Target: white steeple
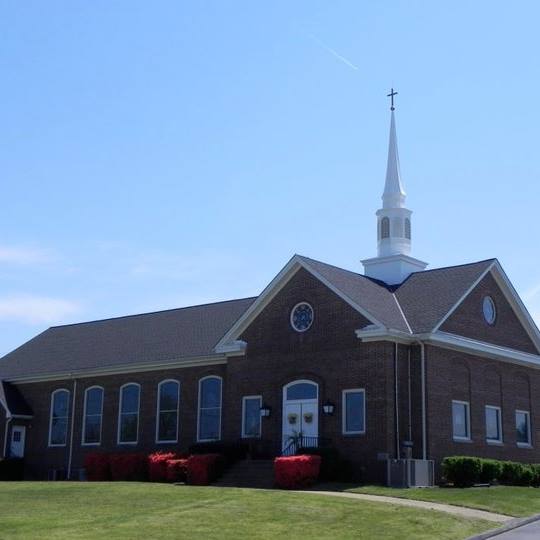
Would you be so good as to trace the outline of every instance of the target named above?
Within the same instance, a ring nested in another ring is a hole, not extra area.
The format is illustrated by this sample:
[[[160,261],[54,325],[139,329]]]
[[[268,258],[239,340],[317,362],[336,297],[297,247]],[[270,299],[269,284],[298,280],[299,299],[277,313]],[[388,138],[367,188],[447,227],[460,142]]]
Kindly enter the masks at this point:
[[[399,284],[413,272],[426,269],[427,263],[410,257],[411,247],[411,211],[404,207],[406,195],[401,179],[394,110],[394,96],[398,94],[392,89],[388,97],[391,97],[391,115],[388,156],[385,185],[384,191],[382,196],[383,208],[377,211],[378,225],[377,231],[378,251],[378,257],[362,261],[367,276],[379,279],[389,284]]]

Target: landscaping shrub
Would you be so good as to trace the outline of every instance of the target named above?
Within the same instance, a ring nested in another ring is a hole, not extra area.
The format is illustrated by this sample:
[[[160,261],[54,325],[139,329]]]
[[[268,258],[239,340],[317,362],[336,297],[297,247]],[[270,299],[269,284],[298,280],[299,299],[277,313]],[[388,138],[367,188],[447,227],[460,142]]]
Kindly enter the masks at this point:
[[[343,470],[346,466],[345,461],[341,458],[337,449],[332,447],[325,448],[313,447],[300,448],[296,453],[296,455],[317,455],[321,457],[321,461],[319,477],[320,481],[339,481],[343,480]]]
[[[246,458],[249,448],[248,442],[234,442],[213,441],[209,442],[197,443],[189,447],[189,455],[212,454],[219,454],[224,457],[225,466],[229,466],[239,460]]]
[[[92,481],[106,481],[111,480],[110,459],[110,454],[100,453],[87,453],[84,459],[84,468],[85,466],[87,480]]]
[[[188,459],[171,459],[166,462],[166,480],[169,482],[187,482],[187,469]]]
[[[24,460],[21,458],[8,458],[4,459],[0,459],[0,481],[16,481],[23,480],[24,472]]]
[[[274,460],[274,464],[275,484],[282,489],[296,489],[308,487],[315,483],[319,475],[321,463],[321,456],[315,455],[298,455],[300,456],[283,457],[279,457]]]
[[[504,461],[501,464],[501,468],[500,483],[508,485],[530,485],[534,483],[536,474],[535,469],[529,465],[516,462]]]
[[[532,481],[532,485],[537,487],[540,486],[540,464],[531,464],[530,466],[534,476]]]
[[[147,455],[143,453],[122,453],[118,454],[110,454],[110,467],[112,480],[143,481],[148,479],[148,462]]]
[[[499,479],[501,474],[502,466],[500,461],[489,459],[480,459],[481,463],[480,482],[485,483],[491,483],[495,480]]]
[[[479,481],[482,467],[480,458],[463,456],[451,456],[443,459],[442,464],[443,473],[447,480],[452,483],[457,487],[468,487],[473,485]]]
[[[193,485],[208,485],[218,477],[223,471],[224,458],[219,454],[196,454],[189,457],[187,461],[187,483]]]
[[[167,465],[168,461],[180,458],[173,452],[156,452],[148,455],[148,477],[151,482],[165,482],[167,479]]]

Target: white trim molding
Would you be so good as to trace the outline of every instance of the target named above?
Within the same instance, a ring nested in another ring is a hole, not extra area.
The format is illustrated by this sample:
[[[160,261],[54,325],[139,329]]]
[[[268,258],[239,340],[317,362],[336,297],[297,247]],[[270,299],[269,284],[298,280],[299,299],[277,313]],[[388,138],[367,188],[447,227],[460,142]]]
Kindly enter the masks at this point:
[[[500,406],[485,405],[485,420],[486,440],[487,444],[503,445],[502,417],[502,410]],[[492,438],[488,437],[488,417],[487,419],[488,410],[496,411],[497,419],[497,429],[499,436],[498,438]]]
[[[58,388],[51,393],[50,403],[49,422],[48,447],[63,447],[67,446],[68,435],[69,427],[69,412],[70,408],[71,392],[68,388]],[[64,443],[52,443],[52,428],[53,420],[54,404],[55,396],[60,393],[67,393],[67,405],[66,416],[59,418],[64,418],[66,422],[65,435],[65,439]]]
[[[532,446],[531,419],[530,411],[516,409],[514,417],[515,421],[516,439],[517,437],[517,414],[524,414],[526,417],[528,437],[528,442],[520,442],[516,440],[516,446],[520,448],[532,448]]]
[[[470,401],[452,400],[451,404],[452,426],[452,437],[453,441],[458,442],[472,442],[472,433],[471,418]],[[462,436],[454,434],[454,404],[461,405],[465,407],[466,432],[466,436]]]

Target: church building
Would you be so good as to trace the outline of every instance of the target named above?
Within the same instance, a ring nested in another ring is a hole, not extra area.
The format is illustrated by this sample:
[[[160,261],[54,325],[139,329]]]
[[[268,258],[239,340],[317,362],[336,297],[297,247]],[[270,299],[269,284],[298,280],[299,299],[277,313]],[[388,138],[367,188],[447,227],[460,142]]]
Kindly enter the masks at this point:
[[[87,452],[186,450],[197,441],[248,442],[254,456],[271,457],[289,453],[300,437],[306,446],[332,446],[366,479],[384,481],[387,460],[409,455],[420,460],[434,460],[436,468],[445,455],[470,455],[535,463],[540,462],[540,332],[497,259],[434,269],[412,256],[413,226],[400,173],[394,110],[392,106],[387,168],[381,209],[377,211],[377,256],[363,260],[363,274],[299,255],[293,256],[259,296],[50,328],[0,359],[0,457],[24,457],[26,478],[49,479],[52,471],[63,471],[68,478],[79,478]]]

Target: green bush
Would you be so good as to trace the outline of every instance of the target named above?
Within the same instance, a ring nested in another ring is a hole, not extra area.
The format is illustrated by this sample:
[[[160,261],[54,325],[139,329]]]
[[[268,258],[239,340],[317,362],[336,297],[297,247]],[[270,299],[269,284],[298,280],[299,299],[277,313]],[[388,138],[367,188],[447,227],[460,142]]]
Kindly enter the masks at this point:
[[[469,487],[479,482],[482,469],[481,461],[480,458],[464,456],[451,456],[443,459],[442,464],[443,473],[447,480],[452,483],[457,487]]]
[[[500,461],[495,460],[491,459],[480,459],[481,463],[480,482],[485,483],[491,483],[495,480],[497,480],[500,478],[502,466]]]
[[[501,464],[501,472],[499,480],[502,484],[509,485],[522,485],[522,477],[524,473],[524,466],[520,463],[508,461],[503,461]]]

